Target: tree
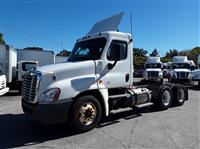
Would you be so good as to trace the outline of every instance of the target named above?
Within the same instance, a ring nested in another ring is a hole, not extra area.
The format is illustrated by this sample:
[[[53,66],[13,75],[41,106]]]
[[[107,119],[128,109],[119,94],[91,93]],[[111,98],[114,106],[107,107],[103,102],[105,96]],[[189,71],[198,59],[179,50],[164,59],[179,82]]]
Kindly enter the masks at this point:
[[[174,56],[178,56],[179,54],[179,53],[176,49],[172,49],[174,50],[170,50],[169,52],[166,52],[166,56],[165,57],[169,58],[173,58]]]
[[[138,65],[144,65],[144,64],[146,60],[146,55],[148,52],[142,48],[133,48],[133,56],[134,54],[133,59],[133,63],[136,68]]]
[[[23,49],[26,50],[34,50],[43,51],[43,48],[37,47],[27,47]]]
[[[3,35],[0,31],[0,44],[4,44],[5,45],[6,44],[3,38]]]
[[[148,52],[142,48],[133,48],[133,52],[134,56],[140,56],[145,57]]]
[[[159,56],[159,54],[156,48],[155,48],[150,55],[151,56],[155,57],[158,56]]]
[[[59,56],[66,56],[66,57],[70,55],[71,53],[71,52],[67,50],[63,50],[61,51],[56,55]]]

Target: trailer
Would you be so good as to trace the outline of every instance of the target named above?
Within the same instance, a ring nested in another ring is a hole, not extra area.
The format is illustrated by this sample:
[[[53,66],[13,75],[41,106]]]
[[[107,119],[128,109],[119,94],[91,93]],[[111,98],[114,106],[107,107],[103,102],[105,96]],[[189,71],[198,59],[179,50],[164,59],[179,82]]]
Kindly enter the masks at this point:
[[[12,82],[16,80],[16,75],[15,71],[16,73],[17,61],[17,55],[16,50],[15,50],[12,48],[8,46],[1,44],[0,45],[0,68],[1,76],[0,74],[1,79],[0,80],[1,88],[1,92],[0,94],[2,95],[6,93],[7,91],[8,93],[9,88],[5,86],[8,84],[8,85],[12,83]]]
[[[41,66],[42,66],[50,64],[54,64],[55,62],[55,56],[53,51],[36,50],[28,49],[18,49],[17,52],[17,59],[18,63],[20,61],[36,61],[40,67]]]
[[[58,63],[66,62],[68,58],[67,56],[60,56],[56,55],[55,58],[55,64]]]

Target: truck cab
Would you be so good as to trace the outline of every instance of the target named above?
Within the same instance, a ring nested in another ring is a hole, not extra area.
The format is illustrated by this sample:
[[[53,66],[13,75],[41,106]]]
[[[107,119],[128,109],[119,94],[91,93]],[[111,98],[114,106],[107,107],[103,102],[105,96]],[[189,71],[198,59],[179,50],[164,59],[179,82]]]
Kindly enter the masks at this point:
[[[6,85],[6,77],[0,69],[0,96],[6,94],[9,90],[8,86],[7,88]]]
[[[190,72],[191,74],[191,69],[190,62],[188,60],[187,56],[175,56],[173,57],[172,66],[172,70],[170,72],[169,81],[172,82],[188,82],[190,81],[189,76]]]
[[[162,70],[163,66],[162,62],[160,61],[160,57],[147,57],[147,62],[145,64],[145,69],[143,73],[143,79],[146,81],[158,81],[163,82],[163,74]]]
[[[198,86],[200,89],[200,55],[198,56],[197,65],[197,69],[192,71],[190,75],[189,74],[189,79],[192,81],[197,81],[198,82]]]
[[[131,35],[128,33],[118,32],[112,30],[117,30],[117,25],[113,25],[112,20],[120,20],[122,15],[121,13],[97,23],[95,25],[87,35],[77,40],[70,56],[66,62],[50,65],[43,66],[25,74],[23,79],[22,90],[22,108],[25,113],[31,115],[34,120],[43,123],[56,123],[67,122],[73,129],[80,131],[86,131],[90,130],[96,126],[104,116],[109,116],[110,112],[117,109],[130,107],[133,108],[142,108],[155,104],[158,108],[163,110],[169,108],[173,100],[176,105],[182,105],[187,98],[187,91],[184,87],[173,85],[163,85],[152,88],[138,87],[133,86],[133,62],[132,39]],[[113,26],[107,28],[102,24],[109,24]],[[172,98],[172,91],[175,92]]]
[[[17,64],[17,80],[18,82],[22,82],[23,78],[23,75],[27,73],[29,71],[33,69],[36,69],[38,66],[39,68],[38,61],[19,61]]]

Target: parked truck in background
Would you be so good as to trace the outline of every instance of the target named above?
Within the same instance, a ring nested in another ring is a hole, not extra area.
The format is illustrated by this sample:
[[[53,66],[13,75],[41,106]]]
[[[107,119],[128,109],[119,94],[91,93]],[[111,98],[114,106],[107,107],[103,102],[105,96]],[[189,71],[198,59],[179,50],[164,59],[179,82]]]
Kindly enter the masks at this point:
[[[163,65],[161,61],[160,62],[160,57],[147,57],[147,62],[145,64],[145,69],[143,73],[143,79],[146,81],[158,81],[163,82],[163,73],[162,69]]]
[[[189,79],[192,81],[198,82],[198,86],[200,89],[200,55],[198,56],[197,65],[197,69],[192,71],[190,75],[189,74]]]
[[[17,52],[17,59],[18,63],[20,61],[36,61],[40,67],[41,66],[42,66],[50,64],[54,64],[55,62],[55,56],[53,51],[36,50],[28,49],[18,49]]]
[[[0,45],[0,73],[1,71],[0,79],[1,77],[0,81],[1,89],[0,87],[1,93],[1,95],[6,94],[4,93],[8,92],[9,88],[7,87],[6,86],[16,80],[16,72],[15,74],[16,70],[17,60],[16,50],[15,50],[12,48],[8,46],[1,44]]]
[[[1,84],[0,91],[0,95],[2,95],[9,91],[8,90],[8,87],[6,87],[6,83],[10,88],[19,89],[20,92],[21,90],[21,86],[23,77],[22,76],[30,70],[33,69],[37,68],[39,65],[42,66],[49,64],[54,64],[55,62],[55,57],[53,52],[51,51],[47,51],[27,50],[16,50],[8,46],[6,46],[2,44],[0,44],[0,69],[1,73],[0,86]]]
[[[58,123],[67,121],[72,128],[81,131],[86,131],[90,130],[96,126],[104,116],[109,116],[110,111],[128,107],[135,108],[140,108],[153,105],[163,110],[169,108],[171,104],[178,105],[182,105],[187,98],[187,89],[183,86],[167,83],[169,84],[160,84],[155,86],[141,87],[137,87],[133,86],[133,61],[132,38],[130,34],[116,31],[122,16],[122,13],[121,13],[96,23],[87,35],[77,40],[77,41],[67,62],[51,65],[41,67],[24,75],[22,91],[22,108],[25,113],[31,115],[34,120],[44,123]]]
[[[170,82],[188,82],[190,81],[189,76],[190,72],[191,74],[191,69],[190,62],[188,60],[187,56],[175,56],[173,57],[172,66],[172,70],[170,72],[169,78],[168,78]]]
[[[55,64],[58,63],[66,62],[68,58],[67,56],[60,56],[56,55],[55,58]]]
[[[9,90],[9,89],[6,85],[6,76],[5,75],[1,70],[0,68],[0,96],[6,94]]]

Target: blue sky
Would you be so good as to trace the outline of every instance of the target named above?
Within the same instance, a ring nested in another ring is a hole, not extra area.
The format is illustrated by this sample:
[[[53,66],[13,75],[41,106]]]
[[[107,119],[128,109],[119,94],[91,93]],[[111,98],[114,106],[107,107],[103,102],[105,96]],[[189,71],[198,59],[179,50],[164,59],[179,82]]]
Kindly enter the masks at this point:
[[[99,1],[91,0],[82,1],[80,0],[76,1],[68,0],[37,0],[0,0],[0,32],[3,32],[6,42],[16,48],[23,48],[29,46],[38,46],[51,51],[57,52],[64,48],[71,50],[77,38],[84,36],[90,29],[95,22],[123,11],[125,14],[119,27],[119,30],[125,32],[130,32],[130,11],[133,15],[133,29],[134,47],[147,49],[149,53],[156,47],[162,55],[169,49],[176,49],[180,50],[185,49],[190,49],[200,45],[200,0],[148,0],[103,0]]]

